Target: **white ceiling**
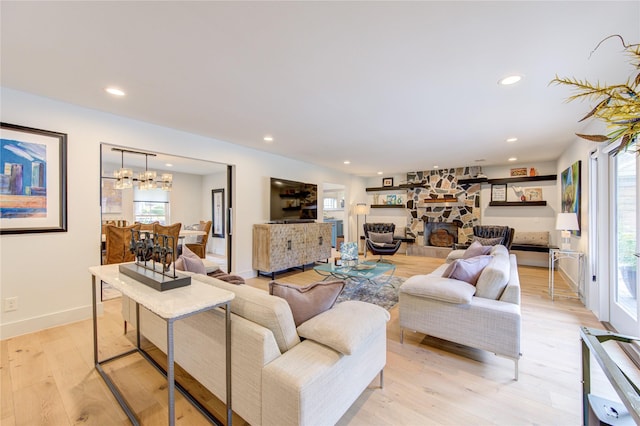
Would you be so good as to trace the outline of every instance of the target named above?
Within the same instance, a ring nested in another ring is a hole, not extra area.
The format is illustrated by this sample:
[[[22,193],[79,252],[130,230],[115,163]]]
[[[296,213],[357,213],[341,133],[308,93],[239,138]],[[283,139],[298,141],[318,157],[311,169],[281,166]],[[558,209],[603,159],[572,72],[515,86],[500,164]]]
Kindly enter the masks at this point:
[[[1,86],[263,150],[358,175],[390,174],[439,167],[481,164],[498,166],[514,155],[520,164],[556,159],[585,125],[576,122],[591,108],[588,103],[564,103],[570,89],[547,84],[556,74],[618,84],[634,72],[618,41],[608,40],[590,58],[590,52],[606,35],[621,34],[628,43],[640,43],[640,1],[350,2],[0,2],[1,21]],[[513,72],[525,76],[521,83],[509,87],[499,86],[496,80]],[[114,98],[103,90],[113,84],[128,92],[125,98]],[[272,134],[274,142],[266,145],[263,136]],[[509,145],[504,139],[514,136],[520,140]]]

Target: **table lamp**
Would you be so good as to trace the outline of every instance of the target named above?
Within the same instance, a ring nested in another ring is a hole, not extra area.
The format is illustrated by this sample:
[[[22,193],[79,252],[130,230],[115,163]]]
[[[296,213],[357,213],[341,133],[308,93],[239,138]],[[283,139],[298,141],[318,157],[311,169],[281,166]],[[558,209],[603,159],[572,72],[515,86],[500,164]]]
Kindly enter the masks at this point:
[[[570,231],[579,230],[579,227],[576,213],[558,213],[556,223],[556,230],[561,230],[562,241],[561,250],[571,250],[570,241]]]

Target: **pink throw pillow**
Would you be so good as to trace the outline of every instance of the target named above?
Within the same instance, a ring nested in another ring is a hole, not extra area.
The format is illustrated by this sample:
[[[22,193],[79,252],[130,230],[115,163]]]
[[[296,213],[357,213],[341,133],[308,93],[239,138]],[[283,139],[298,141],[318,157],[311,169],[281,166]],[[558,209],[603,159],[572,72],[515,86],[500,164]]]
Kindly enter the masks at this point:
[[[482,245],[479,241],[474,241],[465,251],[461,259],[466,259],[478,256],[484,255],[488,255],[492,250],[493,246],[489,245]]]
[[[475,286],[481,273],[493,257],[489,255],[483,255],[467,259],[460,259],[453,261],[444,272],[442,276],[446,278],[451,278],[466,282]]]
[[[175,266],[177,270],[181,270],[201,274],[206,274],[206,269],[203,262],[201,258],[193,252],[185,245],[183,245],[182,253],[175,262]]]

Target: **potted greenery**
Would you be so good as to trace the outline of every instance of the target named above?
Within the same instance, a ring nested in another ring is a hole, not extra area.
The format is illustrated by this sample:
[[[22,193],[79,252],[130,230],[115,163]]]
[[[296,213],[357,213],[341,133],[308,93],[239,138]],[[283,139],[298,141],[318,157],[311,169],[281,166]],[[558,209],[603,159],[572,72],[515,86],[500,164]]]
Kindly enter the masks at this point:
[[[640,72],[633,78],[629,78],[625,83],[613,85],[602,85],[598,82],[594,84],[587,81],[574,78],[560,78],[556,76],[550,83],[555,84],[568,85],[575,89],[576,94],[568,98],[568,101],[583,99],[598,101],[597,105],[584,117],[579,122],[591,118],[596,118],[604,121],[611,131],[606,135],[594,135],[576,134],[581,138],[597,142],[613,143],[621,139],[620,145],[614,151],[615,155],[628,149],[635,149],[638,153],[636,143],[640,129]],[[640,44],[626,45],[621,35],[611,35],[600,42],[594,49],[594,53],[604,41],[610,38],[619,38],[626,52],[628,52],[635,62],[634,67],[640,71]]]

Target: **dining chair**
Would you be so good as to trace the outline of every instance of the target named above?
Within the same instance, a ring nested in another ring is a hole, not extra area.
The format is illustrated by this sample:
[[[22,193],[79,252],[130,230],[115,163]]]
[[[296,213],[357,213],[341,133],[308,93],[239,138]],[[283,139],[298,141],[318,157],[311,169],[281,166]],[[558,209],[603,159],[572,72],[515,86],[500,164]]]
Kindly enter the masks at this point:
[[[184,243],[187,247],[201,258],[206,258],[206,247],[212,225],[212,221],[200,221],[200,230],[206,233],[197,237],[197,241],[194,243]]]
[[[179,254],[178,248],[179,242],[179,232],[183,225],[179,222],[173,224],[165,226],[158,223],[154,224],[154,234],[166,235],[172,237],[173,243],[173,255],[170,262],[174,262],[177,258]]]

